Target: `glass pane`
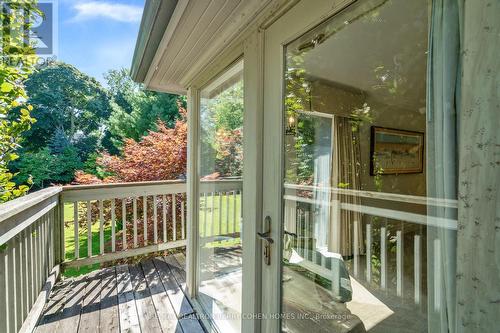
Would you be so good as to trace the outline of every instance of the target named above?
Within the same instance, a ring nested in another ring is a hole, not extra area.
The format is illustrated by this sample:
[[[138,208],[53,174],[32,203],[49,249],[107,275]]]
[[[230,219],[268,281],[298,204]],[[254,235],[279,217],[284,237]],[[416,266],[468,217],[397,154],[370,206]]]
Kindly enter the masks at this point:
[[[447,331],[447,318],[452,318],[454,299],[453,279],[455,275],[453,260],[456,254],[456,191],[443,198],[435,188],[444,184],[454,188],[455,175],[434,171],[442,158],[435,154],[426,154],[426,142],[431,142],[437,152],[445,150],[441,133],[426,121],[426,84],[427,50],[430,6],[428,1],[386,0],[359,1],[286,46],[284,114],[285,132],[285,163],[283,208],[284,224],[282,274],[282,329],[286,332],[420,332]]]
[[[199,299],[206,312],[213,318],[222,332],[240,332],[242,248],[241,236],[243,147],[243,64],[241,60],[201,91],[199,146],[200,203],[199,212],[199,257],[198,269],[199,275]]]

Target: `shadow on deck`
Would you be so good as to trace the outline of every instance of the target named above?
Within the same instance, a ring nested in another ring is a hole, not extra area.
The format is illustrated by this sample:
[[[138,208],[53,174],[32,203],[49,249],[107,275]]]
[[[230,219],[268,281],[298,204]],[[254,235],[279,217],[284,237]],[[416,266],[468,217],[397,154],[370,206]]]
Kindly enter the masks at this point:
[[[205,332],[201,323],[197,318],[196,313],[184,292],[185,286],[184,254],[177,254],[168,256],[149,259],[137,264],[123,265],[102,269],[80,277],[65,280],[56,284],[45,307],[43,314],[34,332],[66,333],[71,332],[183,332],[190,333]]]

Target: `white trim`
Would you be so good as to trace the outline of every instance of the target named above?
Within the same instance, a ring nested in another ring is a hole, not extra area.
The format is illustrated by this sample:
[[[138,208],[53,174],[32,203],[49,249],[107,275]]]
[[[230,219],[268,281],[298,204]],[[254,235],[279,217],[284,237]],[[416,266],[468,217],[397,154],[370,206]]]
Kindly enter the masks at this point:
[[[187,220],[191,222],[187,224],[187,231],[186,264],[186,292],[192,299],[196,298],[198,278],[197,266],[198,258],[198,215],[199,209],[198,184],[199,180],[198,167],[198,148],[199,122],[199,90],[192,86],[188,91],[188,141],[187,164]]]
[[[283,181],[283,93],[284,45],[300,36],[327,18],[354,2],[354,0],[346,0],[335,2],[324,0],[302,0],[269,26],[265,31],[264,104],[264,144],[263,159],[264,163],[263,174],[263,216],[270,216],[272,221],[271,236],[275,241],[271,249],[271,266],[262,266],[262,312],[268,314],[281,312],[281,268],[282,244],[281,239],[282,231]],[[281,332],[281,320],[262,320],[262,331],[268,333],[276,333]]]
[[[260,242],[256,237],[258,222],[262,215],[262,174],[263,162],[262,158],[263,140],[263,45],[264,37],[262,33],[256,32],[245,42],[244,55],[244,125],[243,148],[244,154],[242,212],[243,210],[242,237],[243,248],[242,257],[242,313],[260,313],[261,291],[261,275],[260,264],[262,260]],[[242,333],[260,332],[260,322],[256,320],[244,319],[242,323]]]

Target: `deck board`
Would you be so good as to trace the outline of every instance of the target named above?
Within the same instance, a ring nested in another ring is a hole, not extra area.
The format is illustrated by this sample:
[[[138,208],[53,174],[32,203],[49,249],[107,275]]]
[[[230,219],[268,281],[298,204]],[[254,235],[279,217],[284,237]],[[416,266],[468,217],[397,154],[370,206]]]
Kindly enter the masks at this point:
[[[151,260],[142,263],[143,270],[151,295],[163,332],[168,333],[172,332],[173,333],[182,332],[180,325],[174,310],[157,272],[156,268]]]
[[[86,277],[81,277],[73,280],[73,281],[69,287],[68,293],[65,296],[65,301],[64,307],[61,313],[62,319],[58,320],[59,321],[55,332],[77,332],[79,326],[85,292],[85,288],[87,281]]]
[[[116,274],[115,267],[104,269],[102,273],[101,286],[100,319],[100,324],[99,324],[101,332],[108,332],[112,333],[119,332],[120,328],[118,306],[118,299]]]
[[[101,280],[101,271],[97,271],[87,275],[87,279],[85,287],[85,295],[83,301],[83,306],[81,314],[80,324],[78,330],[79,333],[99,333],[100,313],[99,314],[100,306]]]
[[[134,295],[139,319],[141,330],[145,332],[158,333],[162,332],[157,314],[151,296],[151,294],[147,286],[141,267],[138,265],[130,265],[129,270],[132,278],[132,282],[134,290]]]
[[[161,258],[155,258],[154,263],[157,269],[160,274],[160,278],[166,291],[176,314],[179,319],[187,315],[194,313],[194,310],[183,292],[181,288],[177,283],[175,278],[171,272],[168,264]]]
[[[35,333],[82,332],[136,332],[191,333],[205,332],[197,318],[196,313],[181,287],[185,280],[185,270],[181,263],[173,257],[168,256],[149,259],[138,264],[124,265],[102,269],[86,275],[58,282],[54,288],[45,307],[44,312],[36,328]]]

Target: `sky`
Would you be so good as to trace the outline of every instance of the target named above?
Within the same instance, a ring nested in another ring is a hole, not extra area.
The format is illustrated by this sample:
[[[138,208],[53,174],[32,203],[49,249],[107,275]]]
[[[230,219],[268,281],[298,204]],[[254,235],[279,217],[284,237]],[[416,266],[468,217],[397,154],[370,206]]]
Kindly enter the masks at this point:
[[[57,59],[73,65],[83,72],[94,77],[104,84],[105,82],[103,74],[111,69],[118,69],[122,67],[130,69],[144,4],[144,0],[58,0],[58,46]]]

